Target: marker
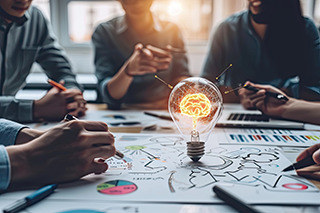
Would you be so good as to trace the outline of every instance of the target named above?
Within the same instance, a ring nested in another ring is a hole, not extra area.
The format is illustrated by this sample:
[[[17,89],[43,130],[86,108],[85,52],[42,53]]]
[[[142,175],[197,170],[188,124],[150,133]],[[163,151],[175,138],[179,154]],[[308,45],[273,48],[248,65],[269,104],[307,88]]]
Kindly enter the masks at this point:
[[[12,204],[7,208],[3,210],[3,213],[15,213],[20,211],[40,201],[54,192],[54,190],[59,186],[56,184],[50,184],[52,185],[45,186],[36,191],[28,196],[20,200],[18,200]]]
[[[63,91],[64,91],[68,90],[62,85],[61,84],[54,81],[50,79],[48,79],[47,82],[51,85]]]
[[[226,203],[232,207],[239,212],[244,213],[260,213],[260,211],[248,204],[247,204],[238,198],[233,195],[229,193],[221,187],[217,185],[215,185],[214,187],[213,185],[213,190],[218,197]]]
[[[273,97],[279,100],[281,100],[285,102],[289,100],[287,97],[279,93],[277,93],[266,91],[266,93],[265,94],[271,97]],[[242,86],[248,90],[256,92],[260,91],[259,90],[259,89],[249,85],[243,85],[245,86]]]
[[[73,116],[69,114],[67,114],[64,119],[64,121],[79,120],[79,119],[74,116]],[[114,158],[115,157],[118,159],[122,159],[124,158],[124,154],[117,150],[116,151]],[[115,136],[114,137],[115,139]]]
[[[311,156],[304,158],[304,159],[293,164],[289,166],[282,170],[282,172],[290,171],[295,169],[299,169],[313,165],[317,164],[316,163],[313,159],[312,156]]]

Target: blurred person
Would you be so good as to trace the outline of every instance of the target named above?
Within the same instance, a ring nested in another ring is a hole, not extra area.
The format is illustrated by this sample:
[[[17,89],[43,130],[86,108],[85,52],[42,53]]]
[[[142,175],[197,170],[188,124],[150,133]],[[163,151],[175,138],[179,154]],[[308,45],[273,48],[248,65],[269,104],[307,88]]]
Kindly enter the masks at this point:
[[[108,166],[104,161],[115,154],[114,137],[108,130],[108,126],[104,122],[84,121],[72,121],[58,125],[44,132],[28,128],[20,124],[4,119],[0,119],[0,191],[5,190],[9,187],[16,189],[27,185],[30,186],[39,187],[48,184],[59,183],[76,180],[90,173],[101,173],[107,170]]]
[[[233,64],[232,68],[222,76],[218,82],[222,88],[226,86],[234,88],[248,80],[256,83],[269,84],[282,89],[288,94],[296,98],[302,98],[308,100],[320,100],[320,86],[319,82],[320,76],[320,55],[319,53],[320,43],[318,31],[313,22],[309,19],[302,16],[299,0],[248,0],[249,4],[247,10],[234,14],[221,23],[212,36],[209,53],[207,57],[203,71],[202,76],[212,81],[221,73],[221,71],[231,63]],[[244,92],[239,95],[240,101],[246,109],[253,108],[246,96],[252,93],[242,88]],[[239,101],[238,98],[230,101]],[[232,96],[228,95],[226,99]]]
[[[185,46],[178,26],[170,22],[158,20],[149,10],[154,0],[119,0],[125,12],[124,16],[117,17],[107,22],[100,24],[96,29],[92,37],[95,55],[94,63],[98,80],[98,88],[103,100],[107,104],[109,109],[118,109],[124,106],[133,106],[141,108],[166,108],[168,97],[171,91],[166,85],[155,79],[155,74],[170,84],[174,85],[183,79],[190,76],[188,69],[188,61],[185,53],[175,53],[170,51],[171,47],[178,48],[184,50]]]
[[[42,119],[49,120],[61,120],[67,112],[77,116],[83,115],[86,110],[86,102],[71,70],[71,66],[63,49],[58,43],[49,22],[37,8],[32,6],[32,0],[0,0],[0,7],[0,86],[0,117],[22,122],[31,122],[38,121]],[[65,85],[68,91],[61,91],[53,87],[41,100],[18,100],[14,98],[15,94],[22,88],[34,62],[37,62],[44,70],[48,77]]]

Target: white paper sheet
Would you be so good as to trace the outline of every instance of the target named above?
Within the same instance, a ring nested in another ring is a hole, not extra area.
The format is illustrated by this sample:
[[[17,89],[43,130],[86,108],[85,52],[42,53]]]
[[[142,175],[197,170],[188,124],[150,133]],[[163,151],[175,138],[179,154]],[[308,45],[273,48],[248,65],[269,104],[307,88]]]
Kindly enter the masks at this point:
[[[320,196],[319,190],[305,179],[296,176],[294,171],[285,173],[280,172],[291,163],[279,152],[278,148],[268,147],[226,145],[218,147],[214,147],[207,143],[206,154],[198,163],[193,163],[185,153],[185,145],[180,135],[166,135],[160,134],[156,135],[134,134],[117,134],[117,149],[125,154],[124,160],[117,160],[113,158],[108,160],[109,169],[106,173],[99,175],[91,175],[76,182],[60,185],[57,191],[49,199],[53,199],[93,201],[129,201],[183,203],[222,203],[214,195],[212,188],[213,184],[223,183],[235,188],[241,188],[238,193],[243,198],[249,197],[246,202],[264,204],[319,204]],[[2,196],[9,198],[18,195],[14,193],[7,193]]]

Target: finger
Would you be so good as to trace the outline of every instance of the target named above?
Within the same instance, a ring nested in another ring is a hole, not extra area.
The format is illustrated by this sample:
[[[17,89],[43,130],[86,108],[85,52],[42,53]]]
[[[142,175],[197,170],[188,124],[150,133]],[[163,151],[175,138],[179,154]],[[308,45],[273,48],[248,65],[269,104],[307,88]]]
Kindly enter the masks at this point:
[[[140,43],[139,43],[137,44],[136,44],[134,48],[136,52],[137,51],[140,51],[143,47],[144,46]]]
[[[72,115],[76,117],[80,117],[84,115],[85,115],[85,111],[88,109],[85,107],[80,107],[76,109],[72,109],[68,110],[68,112],[71,116]]]
[[[320,149],[320,143],[316,144],[302,151],[298,156],[296,160],[297,161],[299,161],[305,158],[310,156],[316,151]]]
[[[142,52],[142,57],[146,58],[150,60],[153,59],[154,55],[152,53],[149,49],[144,48],[140,51]]]
[[[262,96],[261,96],[252,100],[251,103],[252,105],[259,109],[257,106],[258,103],[263,102],[264,102],[266,96],[264,95]]]
[[[90,150],[89,156],[87,157],[94,158],[102,158],[107,159],[115,155],[116,150],[114,145],[101,145],[103,146],[93,147]]]
[[[297,173],[298,175],[309,179],[320,180],[320,172],[311,172],[297,171]]]
[[[79,122],[79,125],[83,128],[88,131],[98,131],[107,132],[108,130],[108,125],[106,123],[99,121],[84,121],[78,120],[76,121],[71,121],[68,123],[73,122]]]
[[[78,95],[82,95],[82,92],[80,90],[76,89],[69,89],[63,92],[66,97],[66,98],[73,97]]]
[[[88,173],[92,173],[99,174],[105,172],[108,168],[108,164],[106,163],[98,163],[94,161],[93,161],[90,166],[89,169]]]
[[[150,66],[156,68],[157,68],[158,64],[158,63],[153,60],[141,59],[140,61],[140,65]]]
[[[157,56],[162,57],[172,57],[170,52],[157,47],[155,47],[151,45],[147,45],[146,48],[150,50],[151,52]]]
[[[99,147],[105,145],[113,145],[115,141],[114,136],[111,132],[107,131],[87,131],[86,133],[82,133],[84,134],[84,138],[83,143],[85,143],[90,149],[93,145],[95,147]]]
[[[313,156],[313,160],[318,164],[320,164],[320,149],[318,149],[318,150],[314,152],[312,156]]]
[[[171,63],[172,59],[167,57],[163,58],[160,58],[156,57],[152,60],[158,63]]]
[[[265,100],[266,96],[265,95],[263,99],[262,97],[262,100],[257,101],[259,100],[257,100],[254,105],[256,108],[263,112],[265,112],[266,107],[266,103]]]
[[[261,90],[260,90],[257,92],[253,94],[249,95],[247,95],[247,98],[250,98],[248,99],[253,100],[260,97],[265,95],[266,91],[263,89]]]
[[[66,81],[62,79],[62,80],[59,81],[60,84],[64,86],[65,82]]]
[[[244,88],[242,88],[238,90],[238,96],[239,94],[240,98],[243,97],[243,98],[249,95],[255,94],[255,92],[248,90]]]

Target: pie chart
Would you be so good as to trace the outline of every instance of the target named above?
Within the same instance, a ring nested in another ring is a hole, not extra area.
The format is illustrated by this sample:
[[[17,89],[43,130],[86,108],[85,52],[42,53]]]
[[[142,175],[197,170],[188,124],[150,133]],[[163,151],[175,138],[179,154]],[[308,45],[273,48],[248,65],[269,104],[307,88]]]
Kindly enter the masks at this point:
[[[131,193],[137,190],[137,186],[133,183],[128,181],[122,180],[112,180],[114,181],[110,181],[99,184],[97,187],[98,192],[103,193],[101,194],[116,195],[122,195]]]

